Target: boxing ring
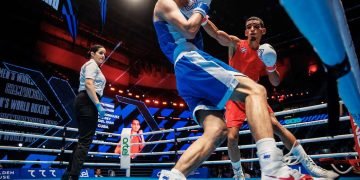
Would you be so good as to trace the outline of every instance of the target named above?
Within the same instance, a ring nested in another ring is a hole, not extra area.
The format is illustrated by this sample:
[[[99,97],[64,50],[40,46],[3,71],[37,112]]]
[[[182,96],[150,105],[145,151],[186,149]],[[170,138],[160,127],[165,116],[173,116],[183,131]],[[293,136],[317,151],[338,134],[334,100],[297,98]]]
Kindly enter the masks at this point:
[[[338,41],[344,43],[342,49],[344,54],[346,53],[349,63],[352,68],[348,75],[338,79],[347,83],[339,84],[340,93],[350,111],[359,122],[360,87],[359,72],[359,66],[344,14],[341,4],[336,4],[331,6],[336,15],[332,16],[332,20],[346,24],[341,26],[346,28],[339,28],[339,32],[337,37],[340,37]],[[344,116],[340,117],[340,122],[349,121],[353,133],[332,136],[328,136],[304,139],[298,139],[298,142],[305,146],[309,143],[324,142],[331,142],[341,140],[349,140],[353,139],[356,151],[348,152],[329,153],[308,155],[314,159],[324,159],[323,162],[330,164],[337,173],[341,176],[353,170],[360,170],[360,164],[357,158],[360,154],[360,131],[351,116]],[[60,137],[49,136],[25,133],[11,132],[0,130],[0,135],[18,136],[66,142],[77,142],[77,139],[65,137],[66,132],[77,132],[76,128],[67,127],[37,123],[23,121],[11,119],[0,118],[0,124],[4,124],[24,127],[33,126],[44,128],[60,130],[64,131],[64,136]],[[64,146],[57,149],[35,148],[27,147],[5,146],[0,146],[0,150],[24,152],[53,153],[60,155],[65,154],[71,154],[72,150],[67,150]],[[103,178],[106,179],[152,179],[149,177],[130,177],[130,172],[132,167],[169,168],[175,164],[174,162],[170,163],[160,163],[156,162],[148,163],[130,163],[128,168],[126,168],[126,177],[121,177]],[[10,160],[0,160],[0,164],[38,164],[67,165],[69,162],[61,161],[30,161],[18,159],[12,159]],[[195,141],[200,136],[192,137],[176,137],[173,139],[163,140],[140,143],[129,144],[131,145],[138,145],[142,144],[147,145],[154,144],[177,143],[185,141]],[[283,111],[274,113],[277,116],[305,112],[326,108],[328,104],[317,105]],[[162,134],[199,129],[201,126],[190,126],[186,127],[141,133],[136,136],[145,135]],[[328,119],[322,119],[309,122],[304,122],[286,125],[284,127],[291,129],[327,124]],[[175,155],[182,154],[185,150],[178,150],[180,151],[151,152],[135,153],[136,156],[150,156]],[[104,161],[100,163],[90,162],[86,162],[83,166],[92,167],[107,167],[122,168],[120,162],[116,163],[108,163]],[[98,152],[89,152],[87,156],[105,156],[104,160],[109,156],[122,159],[124,156],[114,153]],[[341,63],[343,59],[340,58],[335,62],[328,60],[325,55],[328,51],[337,52],[330,50],[322,51],[322,49],[317,49],[328,64],[333,65]],[[202,165],[211,165],[230,164],[230,160],[214,160],[210,161],[205,161]],[[117,146],[118,143],[94,140],[93,144],[113,146]],[[252,149],[256,148],[256,144],[247,144],[239,146],[239,150]],[[96,134],[110,136],[122,137],[121,134],[102,132],[97,131]],[[259,158],[245,158],[240,161],[244,163],[251,162],[257,163]],[[335,167],[336,165],[346,164],[350,166],[347,170],[341,171]],[[294,19],[298,17],[303,18],[304,12],[299,10],[299,14],[290,14]],[[250,134],[250,130],[239,130],[240,140],[242,135],[246,135]],[[283,6],[292,6],[292,2],[287,5],[288,0],[282,0]],[[214,151],[227,151],[227,147],[219,147]],[[313,45],[316,46],[317,42],[328,43],[326,41],[319,41],[313,40]],[[353,178],[348,178],[342,177],[339,179],[360,179],[360,176]],[[59,176],[52,178],[51,176],[46,179],[59,179]],[[277,146],[282,146],[283,142],[277,142]],[[348,159],[337,160],[333,158],[350,158]],[[313,38],[312,35],[306,35],[309,39]],[[289,13],[295,10],[288,8]],[[332,28],[324,27],[325,31]],[[327,44],[342,44],[340,43],[329,43]],[[329,17],[324,15],[318,17]],[[346,94],[346,90],[351,91]],[[312,3],[318,3],[316,0]],[[305,7],[308,8],[307,2]],[[309,18],[313,18],[310,14]],[[299,22],[299,26],[303,26]],[[295,159],[291,155],[290,158]],[[321,26],[314,26],[317,28]]]
[[[360,136],[359,131],[350,116],[344,116],[339,118],[341,122],[346,121],[351,121],[348,123],[352,123],[352,127],[356,129],[353,134],[346,134],[305,139],[297,139],[305,147],[307,143],[328,142],[339,140],[344,140],[353,139],[358,141]],[[46,128],[50,128],[72,132],[76,132],[77,128],[73,128],[51,125],[8,119],[0,118],[0,123],[4,124],[19,126],[36,126]],[[32,152],[57,153],[64,153],[69,154],[73,152],[71,150],[67,150],[62,147],[58,149],[32,148],[28,147],[0,146],[0,150]],[[47,136],[23,133],[19,133],[0,131],[0,135],[11,135],[44,139],[69,142],[77,142],[77,140],[72,138]],[[155,162],[151,163],[130,163],[130,167],[126,169],[126,178],[131,178],[130,173],[131,167],[169,168],[176,163],[159,163]],[[0,160],[0,164],[40,164],[63,165],[69,164],[68,162],[60,161],[37,161],[15,160]],[[331,153],[310,155],[310,157],[314,159],[325,158],[352,158],[359,156],[359,152],[342,152],[340,153]],[[321,104],[312,106],[305,107],[278,112],[274,112],[276,116],[285,115],[316,110],[326,108],[328,104]],[[176,143],[184,141],[195,141],[200,136],[190,137],[175,137],[174,139],[154,141],[142,143],[134,143],[129,145]],[[327,123],[327,119],[322,119],[309,122],[305,122],[286,125],[283,126],[289,129],[291,129],[302,127],[308,127],[316,125],[323,125]],[[169,129],[158,131],[146,132],[138,135],[146,135],[184,131],[202,128],[197,125],[173,129]],[[183,154],[183,149],[178,151],[156,152],[135,153],[136,156],[149,156],[170,155]],[[117,168],[121,168],[120,163],[102,163],[86,162],[83,166],[95,166],[100,167],[104,166]],[[211,165],[230,164],[230,160],[215,160],[211,161],[205,161],[202,165]],[[96,155],[103,156],[112,156],[122,158],[122,156],[116,153],[94,152],[89,152],[88,156]],[[117,146],[117,143],[94,140],[92,144],[97,144],[113,146]],[[239,150],[246,149],[251,149],[256,148],[255,144],[240,145]],[[121,134],[102,132],[97,131],[96,134],[121,137]],[[258,158],[249,158],[247,159],[241,159],[241,162],[258,162]],[[240,140],[242,135],[250,134],[250,130],[239,130]],[[227,147],[219,147],[214,151],[227,151]],[[329,164],[335,165],[342,161],[343,163],[348,160],[343,160],[337,161],[335,160]],[[348,171],[354,168],[357,169],[360,167],[353,164]],[[282,146],[283,142],[277,142],[277,146]],[[291,155],[290,158],[295,159]],[[117,179],[122,177],[116,177]]]

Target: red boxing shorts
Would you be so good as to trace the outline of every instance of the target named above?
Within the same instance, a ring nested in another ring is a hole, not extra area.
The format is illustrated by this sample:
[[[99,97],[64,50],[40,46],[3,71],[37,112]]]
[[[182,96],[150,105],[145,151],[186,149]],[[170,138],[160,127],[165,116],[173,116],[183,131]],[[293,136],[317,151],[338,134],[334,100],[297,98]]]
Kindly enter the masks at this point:
[[[241,128],[246,118],[245,104],[242,102],[237,102],[230,100],[226,103],[226,105],[225,118],[227,127],[229,128],[233,127],[237,127]],[[269,105],[268,106],[268,110],[270,114],[274,112],[273,111]]]

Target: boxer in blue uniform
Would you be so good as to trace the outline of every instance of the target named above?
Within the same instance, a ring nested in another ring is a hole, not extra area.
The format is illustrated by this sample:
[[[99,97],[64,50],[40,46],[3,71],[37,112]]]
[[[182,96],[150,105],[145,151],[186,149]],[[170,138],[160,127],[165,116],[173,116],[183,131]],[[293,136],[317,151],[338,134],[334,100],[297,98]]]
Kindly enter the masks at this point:
[[[304,179],[303,175],[285,165],[282,161],[283,156],[282,151],[277,148],[273,136],[273,131],[266,101],[266,92],[265,88],[221,61],[215,58],[203,51],[203,44],[202,37],[199,31],[202,24],[206,24],[207,20],[207,12],[209,8],[210,0],[158,0],[154,9],[153,22],[157,35],[161,50],[174,65],[178,91],[181,97],[185,100],[193,114],[194,119],[204,128],[204,132],[202,136],[191,145],[184,153],[171,171],[161,170],[160,179],[185,179],[190,172],[200,166],[210,155],[227,137],[227,129],[225,124],[223,111],[225,104],[228,100],[241,101],[245,103],[248,122],[251,128],[252,134],[256,142],[260,164],[262,172],[262,179]]]

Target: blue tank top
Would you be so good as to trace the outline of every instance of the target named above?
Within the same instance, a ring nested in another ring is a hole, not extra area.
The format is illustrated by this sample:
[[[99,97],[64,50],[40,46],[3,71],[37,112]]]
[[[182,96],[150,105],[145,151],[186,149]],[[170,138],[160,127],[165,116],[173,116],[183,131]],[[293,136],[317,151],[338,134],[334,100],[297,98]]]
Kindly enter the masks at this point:
[[[196,34],[195,38],[191,40],[186,39],[182,34],[175,29],[175,27],[169,24],[165,21],[157,21],[153,23],[156,31],[159,44],[162,51],[165,55],[170,61],[172,63],[174,63],[175,59],[180,52],[182,51],[186,51],[186,45],[188,41],[189,42],[194,45],[198,49],[203,50],[203,39],[201,34],[200,31]]]

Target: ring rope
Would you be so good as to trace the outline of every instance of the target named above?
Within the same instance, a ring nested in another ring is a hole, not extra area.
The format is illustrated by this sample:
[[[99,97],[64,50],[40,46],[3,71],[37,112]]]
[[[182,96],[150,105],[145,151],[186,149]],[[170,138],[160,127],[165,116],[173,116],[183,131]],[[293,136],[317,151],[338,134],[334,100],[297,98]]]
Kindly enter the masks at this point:
[[[15,160],[0,160],[0,163],[9,164],[56,164],[60,164],[60,161],[35,161]],[[335,158],[340,157],[349,157],[358,156],[357,152],[347,152],[343,153],[337,153],[327,154],[309,155],[310,157],[314,159],[323,158],[327,158],[331,157]],[[171,166],[175,164],[176,163],[133,163],[129,165],[132,166],[144,166],[148,167],[167,166]],[[84,163],[84,165],[89,166],[119,166],[119,164],[117,163]],[[206,161],[202,164],[226,164],[230,163],[230,160],[221,160],[217,161]],[[256,162],[260,159],[256,158],[250,158],[248,159],[242,159],[239,161],[244,162]],[[64,162],[64,164],[68,164],[68,162]]]
[[[54,149],[36,148],[21,147],[7,146],[0,146],[0,149],[3,150],[9,150],[22,151],[39,152],[57,153],[59,153],[62,151],[59,149]],[[120,155],[116,153],[112,153],[94,152],[90,152],[87,154],[92,155],[99,155],[116,156],[120,156]],[[64,150],[64,153],[71,154],[72,152],[72,150]]]
[[[0,118],[0,122],[4,123],[20,125],[25,126],[35,126],[47,128],[52,128],[60,130],[63,130],[64,127],[63,126],[59,126],[46,124],[39,123],[29,122],[18,120],[4,118]],[[121,134],[112,133],[96,131],[95,134],[100,134],[112,136],[121,136]],[[69,130],[67,131],[78,132],[78,129],[76,128],[72,128],[68,127],[65,129]]]
[[[53,140],[62,141],[62,137],[58,137],[39,135],[22,133],[14,132],[0,131],[0,134],[5,135],[15,135],[27,137],[36,137],[36,138]],[[327,123],[327,119],[323,119],[325,120],[320,120],[309,122],[286,125],[284,127],[289,129],[292,128],[302,127],[316,125],[323,124]],[[156,141],[141,143],[131,143],[134,145],[139,145],[143,144],[147,145],[149,144],[166,143],[175,142],[175,139],[171,139],[169,140],[164,140]],[[177,140],[178,142],[195,140],[201,136],[193,136],[195,137],[179,138]],[[94,140],[94,144],[113,145],[118,145],[118,143],[105,142],[103,141]],[[239,131],[239,134],[249,134],[251,130],[245,130],[243,131]],[[345,116],[340,118],[340,121],[349,120],[350,118],[349,116]],[[66,138],[65,141],[76,142],[77,142],[77,139],[70,138]]]
[[[305,139],[298,139],[298,142],[303,144],[306,143],[318,142],[327,141],[332,141],[336,140],[349,139],[354,137],[354,135],[352,134],[344,134],[346,135],[328,136],[315,138]],[[62,150],[52,149],[31,148],[23,147],[4,146],[0,146],[0,149],[7,150],[22,150],[26,151],[45,152],[59,152]],[[160,152],[140,153],[131,153],[131,154],[144,156],[149,155],[162,155],[175,154],[175,151],[170,151],[166,152]],[[256,144],[251,144],[247,145],[243,145],[239,146],[238,145],[239,149],[249,149],[256,148]],[[90,153],[88,154],[99,155],[109,155],[120,156],[119,154],[113,153],[88,152]],[[219,147],[214,150],[216,151],[224,151],[228,150],[228,147]],[[283,143],[281,142],[276,142],[276,145],[283,145]],[[176,153],[182,154],[185,150],[181,150]],[[70,153],[73,151],[69,150],[65,150],[66,153]]]
[[[326,124],[328,121],[328,119],[322,119],[324,120],[319,120],[307,122],[291,124],[287,125],[284,125],[282,126],[288,129],[303,127],[311,126],[315,125],[319,125]],[[239,131],[240,136],[241,135],[245,134],[249,134],[251,133],[250,130],[241,130],[243,131]],[[350,120],[350,116],[342,116],[344,117],[340,117],[339,120],[342,121]]]
[[[13,132],[4,131],[0,131],[0,135],[14,135],[28,137],[33,137],[43,139],[47,139],[51,140],[62,141],[62,137],[57,137],[40,135],[23,133]],[[325,120],[320,120],[309,122],[286,125],[283,127],[290,128],[305,127],[307,126],[318,125],[327,123],[327,119],[323,119]],[[167,143],[171,143],[175,142],[175,139],[172,139],[168,140],[164,140],[154,141],[142,143],[133,143],[130,145],[139,145],[143,144],[147,145],[150,144]],[[177,138],[177,142],[197,140],[200,136],[193,136],[195,137]],[[117,146],[119,144],[117,143],[107,142],[96,140],[93,141],[94,144],[111,145]],[[77,142],[77,139],[71,138],[66,138],[65,141],[76,142]],[[340,120],[341,121],[349,120],[351,118],[348,116],[344,116],[346,117],[341,117]],[[244,131],[240,131],[239,134],[246,134],[250,133],[250,130],[246,130]]]
[[[0,118],[0,122],[12,124],[25,125],[31,125],[48,128],[63,129],[63,127],[61,126],[52,125],[37,123],[23,121],[10,119],[4,118]],[[288,110],[281,111],[279,112],[274,112],[275,116],[284,115],[289,114],[302,112],[311,110],[315,110],[325,108],[327,107],[327,103],[323,103],[325,104],[316,105],[305,107]],[[164,130],[148,132],[144,133],[131,135],[132,136],[149,135],[152,134],[159,134],[163,133],[172,132],[175,130],[173,129],[167,129],[169,130]],[[194,125],[194,126],[183,127],[181,128],[177,128],[177,131],[181,131],[195,129],[201,128],[202,127],[198,125]],[[112,133],[96,131],[95,134],[102,134],[112,136],[121,136],[121,134]],[[77,132],[77,128],[67,128],[67,130]],[[344,103],[341,100],[340,103]]]
[[[319,120],[308,122],[292,124],[288,125],[284,125],[283,127],[287,128],[287,129],[303,127],[311,126],[316,125],[326,124],[328,121],[328,119],[322,119],[324,120]],[[201,136],[193,136],[195,137],[179,138],[178,137],[178,141],[186,141],[195,140]],[[242,135],[245,134],[249,134],[251,133],[250,130],[243,130],[238,132]],[[340,121],[350,120],[350,116],[343,116],[345,117],[340,117]]]
[[[63,140],[62,137],[58,137],[48,136],[34,134],[20,133],[16,132],[0,131],[0,135],[8,135],[15,136],[32,137],[41,139],[45,139],[52,140],[61,141]],[[109,145],[113,145],[117,146],[118,144],[119,143],[106,142],[98,140],[93,140],[93,143],[96,144]],[[65,141],[73,142],[77,142],[79,140],[72,138],[66,138]]]

